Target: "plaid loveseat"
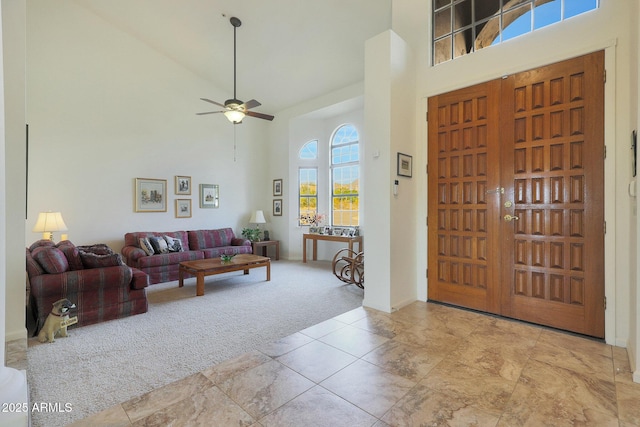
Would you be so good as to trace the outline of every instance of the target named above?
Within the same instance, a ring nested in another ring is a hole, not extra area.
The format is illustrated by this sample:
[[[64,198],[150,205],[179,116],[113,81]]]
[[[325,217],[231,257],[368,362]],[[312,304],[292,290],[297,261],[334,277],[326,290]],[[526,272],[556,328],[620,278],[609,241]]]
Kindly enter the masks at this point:
[[[39,240],[26,249],[26,267],[29,290],[29,306],[36,323],[35,334],[42,327],[55,302],[65,297],[78,307],[70,315],[78,315],[78,326],[86,325],[147,312],[148,303],[145,289],[148,285],[148,276],[143,272],[125,265],[120,254],[115,253],[106,245],[76,246],[68,240],[56,244],[48,240]]]
[[[131,232],[125,234],[125,245],[121,251],[127,265],[137,268],[148,274],[151,284],[162,283],[178,279],[179,267],[180,262],[194,260],[217,257],[223,254],[252,254],[252,246],[249,240],[242,238],[236,238],[231,228],[218,229],[186,231],[160,232]]]

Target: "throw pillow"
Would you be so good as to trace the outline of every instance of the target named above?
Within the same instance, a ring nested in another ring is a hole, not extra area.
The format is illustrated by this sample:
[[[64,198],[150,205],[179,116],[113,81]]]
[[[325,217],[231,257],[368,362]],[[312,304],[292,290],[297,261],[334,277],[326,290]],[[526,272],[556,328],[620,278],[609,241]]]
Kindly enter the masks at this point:
[[[182,252],[183,250],[182,243],[180,239],[171,237],[165,234],[164,238],[167,243],[169,251],[172,252]]]
[[[27,248],[25,248],[26,262],[26,269],[30,278],[36,277],[36,276],[44,274],[44,271],[40,265],[33,257],[30,250]]]
[[[44,239],[42,239],[33,243],[29,248],[29,250],[33,252],[33,250],[39,247],[45,246],[54,246],[55,244],[53,241]]]
[[[168,253],[169,251],[168,246],[166,241],[163,237],[155,236],[154,236],[149,238],[150,243],[153,247],[155,253],[161,254]]]
[[[83,264],[85,268],[98,268],[124,265],[121,255],[116,253],[113,254],[101,255],[89,252],[80,252],[80,256],[82,260]]]
[[[139,241],[139,246],[144,250],[147,255],[153,255],[155,252],[153,247],[150,242],[148,238],[140,238]]]
[[[100,244],[86,245],[82,246],[78,246],[78,250],[82,252],[86,252],[93,253],[99,255],[109,255],[114,253],[112,249],[108,245],[103,243],[98,243]]]
[[[67,259],[62,251],[52,246],[37,247],[32,253],[32,257],[38,262],[45,272],[52,274],[63,273],[69,269],[69,265]]]
[[[71,270],[80,270],[84,268],[80,255],[78,248],[70,241],[66,240],[57,244],[56,246],[59,250],[63,252],[68,262],[69,268]]]

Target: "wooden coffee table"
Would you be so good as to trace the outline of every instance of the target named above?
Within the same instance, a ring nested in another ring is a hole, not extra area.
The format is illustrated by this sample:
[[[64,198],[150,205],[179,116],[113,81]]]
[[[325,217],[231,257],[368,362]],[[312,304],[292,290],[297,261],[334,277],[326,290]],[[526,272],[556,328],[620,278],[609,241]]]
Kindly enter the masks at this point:
[[[248,274],[250,269],[261,267],[266,267],[266,280],[270,282],[270,258],[261,256],[246,254],[240,254],[235,256],[229,262],[224,262],[219,258],[215,258],[181,262],[179,266],[179,287],[184,287],[184,274],[185,272],[196,276],[197,280],[196,285],[196,295],[200,296],[204,295],[204,277],[206,276],[230,272],[243,270],[245,275]]]

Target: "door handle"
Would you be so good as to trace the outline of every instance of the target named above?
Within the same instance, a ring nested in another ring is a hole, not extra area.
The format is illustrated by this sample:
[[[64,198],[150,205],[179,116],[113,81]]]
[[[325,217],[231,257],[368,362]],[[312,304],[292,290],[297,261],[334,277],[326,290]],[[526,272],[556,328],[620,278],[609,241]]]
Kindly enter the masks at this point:
[[[509,222],[513,220],[519,220],[519,217],[514,215],[507,214],[504,216],[504,220],[507,222]]]

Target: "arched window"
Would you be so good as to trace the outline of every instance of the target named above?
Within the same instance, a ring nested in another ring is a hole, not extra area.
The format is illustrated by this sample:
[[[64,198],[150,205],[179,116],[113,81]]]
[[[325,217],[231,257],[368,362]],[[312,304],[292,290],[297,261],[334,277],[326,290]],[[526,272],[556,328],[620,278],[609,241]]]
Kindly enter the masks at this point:
[[[438,64],[527,33],[551,24],[562,21],[582,13],[598,8],[600,0],[432,0],[433,14],[433,65]]]
[[[356,128],[350,124],[341,125],[334,133],[331,142],[331,161],[330,165],[331,187],[331,226],[359,226],[359,134]]]
[[[312,165],[299,167],[298,178],[299,218],[298,223],[300,226],[313,224],[313,219],[317,216],[318,202],[318,170],[317,165]],[[299,159],[305,161],[316,160],[318,152],[318,140],[313,140],[306,143],[299,151]]]
[[[317,159],[318,142],[317,140],[313,140],[308,142],[300,149],[299,154],[299,158],[304,160]]]

